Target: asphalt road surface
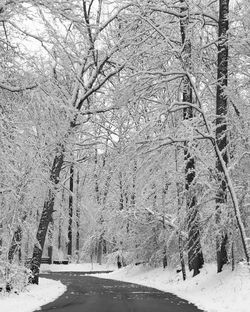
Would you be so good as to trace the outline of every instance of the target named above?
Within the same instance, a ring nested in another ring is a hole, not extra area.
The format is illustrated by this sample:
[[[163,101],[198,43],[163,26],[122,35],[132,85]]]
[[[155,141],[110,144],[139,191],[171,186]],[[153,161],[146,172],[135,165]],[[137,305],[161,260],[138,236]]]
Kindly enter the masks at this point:
[[[98,278],[90,276],[84,276],[83,274],[74,272],[66,272],[64,273],[54,273],[43,275],[43,277],[50,278],[57,280],[61,280],[63,284],[67,285],[67,290],[63,295],[53,302],[42,307],[42,311],[59,312],[202,312],[198,308],[184,300],[172,294],[159,291],[155,289],[134,284]]]

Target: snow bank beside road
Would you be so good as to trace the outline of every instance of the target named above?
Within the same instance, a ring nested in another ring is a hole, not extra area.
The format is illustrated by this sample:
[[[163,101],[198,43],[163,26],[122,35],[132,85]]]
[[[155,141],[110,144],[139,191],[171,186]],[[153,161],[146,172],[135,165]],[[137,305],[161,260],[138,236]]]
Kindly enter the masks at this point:
[[[39,285],[29,285],[23,293],[17,294],[12,294],[0,295],[0,312],[31,312],[35,310],[40,309],[41,306],[53,301],[56,299],[66,291],[66,286],[59,281],[52,280],[43,278],[39,278]]]
[[[150,287],[153,287],[163,291],[170,292],[197,305],[201,309],[210,312],[250,312],[250,273],[248,268],[240,265],[232,272],[230,267],[225,267],[222,273],[216,274],[216,264],[206,264],[199,275],[193,278],[189,274],[185,282],[182,281],[182,273],[177,274],[175,270],[158,268],[154,269],[143,265],[133,267],[129,266],[114,272],[107,274],[96,275],[101,278],[106,278],[135,283]]]
[[[50,265],[46,264],[42,264],[41,267],[41,273],[44,272],[72,272],[79,272],[104,271],[108,271],[112,270],[117,269],[117,266],[100,265],[96,263],[81,263],[77,264],[71,263],[66,265],[60,264],[61,265],[53,264]]]

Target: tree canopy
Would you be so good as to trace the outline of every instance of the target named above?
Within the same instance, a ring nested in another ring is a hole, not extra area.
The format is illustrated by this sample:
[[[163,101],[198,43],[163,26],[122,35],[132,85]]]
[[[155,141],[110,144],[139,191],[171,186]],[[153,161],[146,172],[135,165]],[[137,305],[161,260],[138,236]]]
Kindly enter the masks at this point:
[[[217,261],[219,273],[225,263],[244,260],[249,264],[249,217],[250,147],[249,143],[250,125],[249,93],[250,35],[249,10],[247,1],[232,2],[228,0],[208,1],[184,0],[174,1],[126,0],[117,2],[109,0],[73,1],[5,1],[0,7],[0,65],[1,69],[0,90],[0,159],[0,266],[30,266],[33,282],[37,283],[42,256],[53,245],[53,259],[112,261],[119,258],[123,265],[131,263],[145,263],[181,266],[184,280],[186,263],[196,276],[204,262]]]

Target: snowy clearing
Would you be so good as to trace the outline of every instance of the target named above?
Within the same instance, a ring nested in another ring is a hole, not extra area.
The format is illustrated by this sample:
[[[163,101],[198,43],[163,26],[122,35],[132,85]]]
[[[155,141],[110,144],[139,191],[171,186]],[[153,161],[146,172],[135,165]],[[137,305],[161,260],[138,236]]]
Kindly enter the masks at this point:
[[[222,273],[218,274],[216,272],[216,264],[206,264],[199,275],[193,278],[189,272],[186,282],[182,282],[182,273],[177,274],[175,270],[171,269],[151,268],[145,265],[135,266],[136,267],[129,266],[114,272],[107,274],[94,275],[101,278],[115,279],[116,280],[131,282],[158,289],[164,291],[173,293],[184,299],[197,305],[199,308],[209,312],[250,312],[250,274],[249,269],[243,266],[237,266],[234,272],[231,271],[231,267],[225,267]]]
[[[10,294],[0,295],[0,312],[31,312],[35,310],[40,309],[41,306],[53,301],[56,299],[66,291],[66,286],[59,281],[52,280],[43,278],[40,278],[39,285],[29,285],[23,293],[17,294]]]
[[[96,263],[80,263],[78,264],[72,263],[67,265],[60,264],[62,265],[52,264],[53,265],[43,264],[41,266],[41,273],[46,272],[72,272],[70,271],[79,272],[100,271],[109,271],[117,269],[117,266],[112,265],[108,265],[104,264],[105,265],[100,265]]]

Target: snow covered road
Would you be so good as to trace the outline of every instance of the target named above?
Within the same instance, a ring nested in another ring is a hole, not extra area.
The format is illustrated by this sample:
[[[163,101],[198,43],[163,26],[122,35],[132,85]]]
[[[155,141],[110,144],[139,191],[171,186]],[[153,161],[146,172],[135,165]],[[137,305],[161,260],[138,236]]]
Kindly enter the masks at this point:
[[[90,276],[85,276],[78,272],[65,272],[61,273],[52,273],[47,276],[57,280],[61,280],[63,284],[67,285],[67,290],[60,298],[49,304],[42,307],[42,310],[49,312],[87,312],[91,311],[100,312],[127,312],[131,311],[138,312],[150,312],[154,311],[161,312],[202,312],[198,308],[173,294],[167,293],[151,288],[139,285],[117,281],[102,279]]]

